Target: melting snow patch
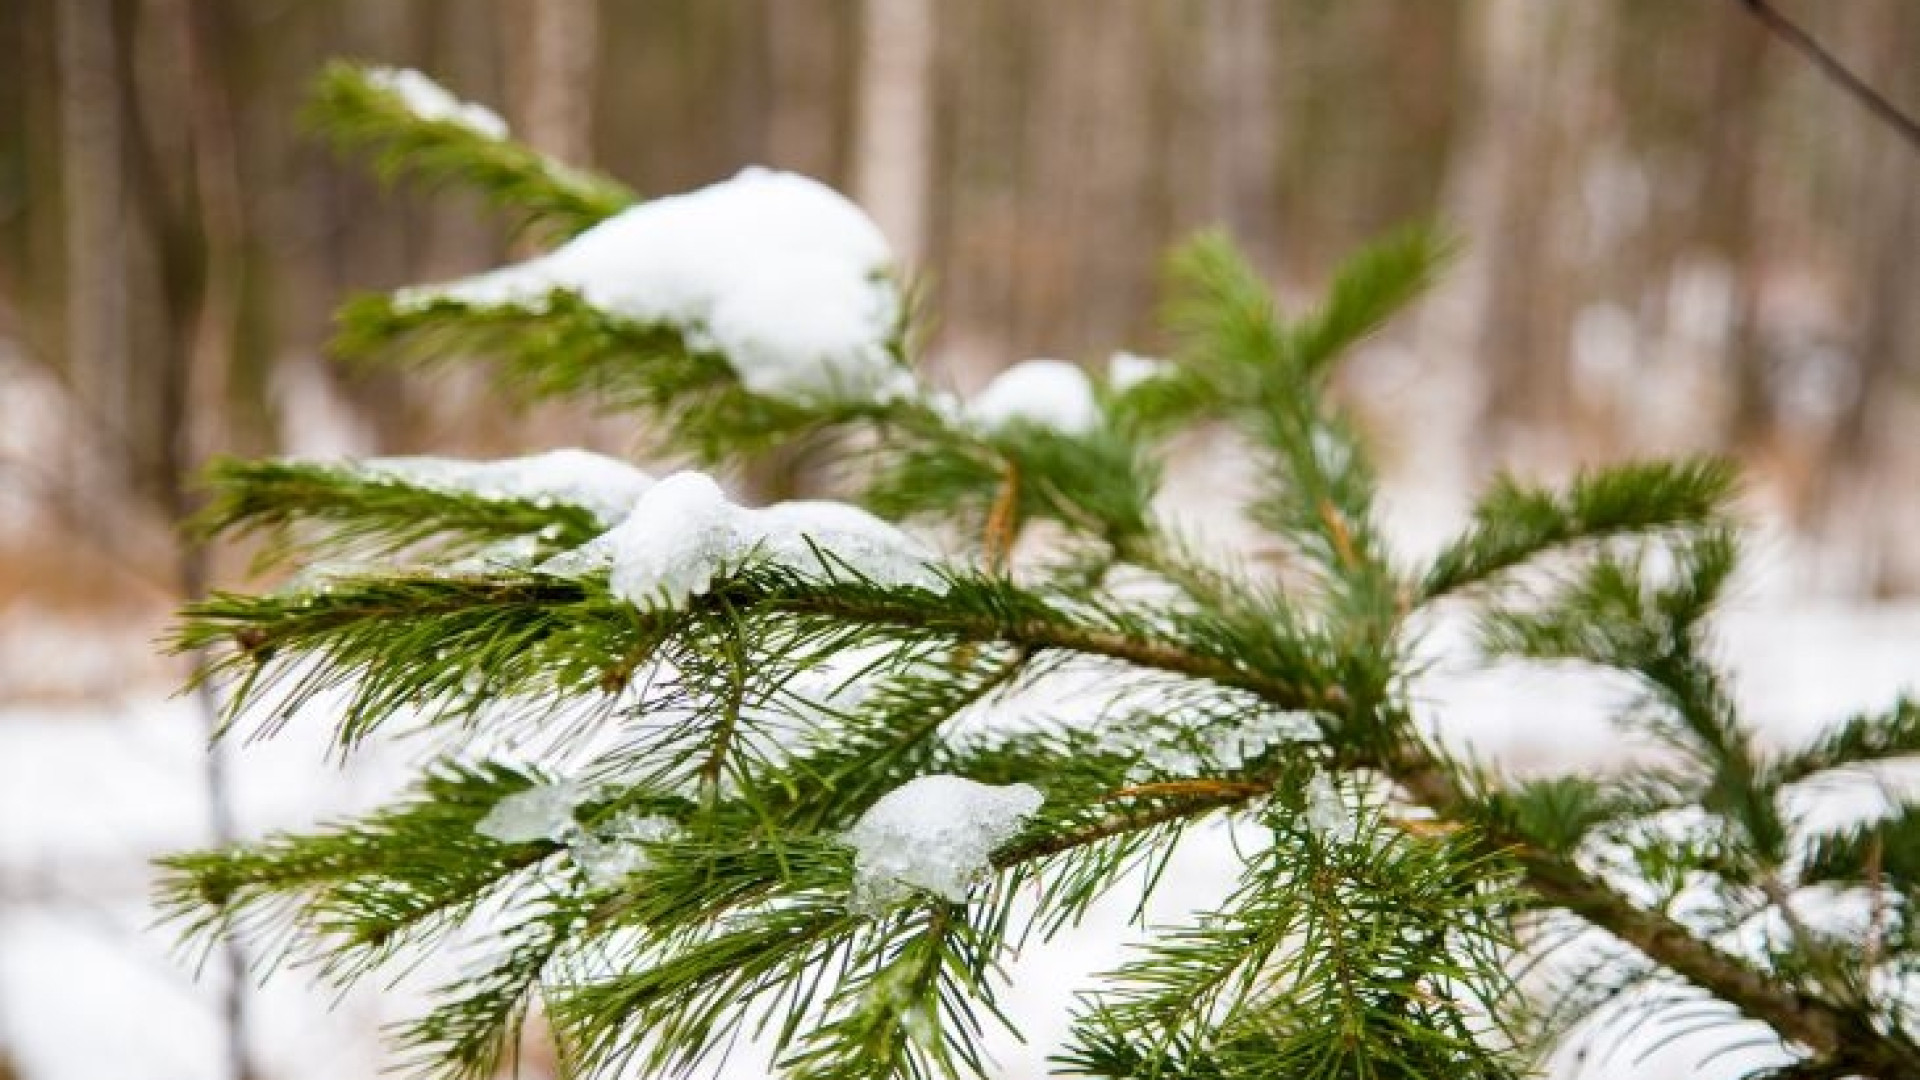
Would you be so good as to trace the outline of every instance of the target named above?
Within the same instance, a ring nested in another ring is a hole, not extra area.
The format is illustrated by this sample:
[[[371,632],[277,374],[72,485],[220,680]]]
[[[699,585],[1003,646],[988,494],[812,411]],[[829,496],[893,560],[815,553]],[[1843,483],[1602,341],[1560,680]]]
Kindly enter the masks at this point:
[[[843,837],[856,852],[854,903],[872,910],[905,898],[914,889],[924,889],[956,903],[966,902],[969,888],[989,872],[991,851],[1012,839],[1045,798],[1031,785],[990,786],[952,775],[934,774],[916,778],[881,797]]]
[[[494,139],[505,139],[509,133],[509,126],[497,113],[483,106],[460,99],[433,80],[417,70],[398,68],[374,67],[363,69],[362,76],[367,83],[396,97],[420,120],[455,123],[477,134]]]
[[[554,291],[572,291],[597,308],[638,323],[674,327],[692,346],[722,354],[749,391],[776,397],[890,399],[913,394],[916,383],[889,348],[901,311],[899,290],[891,275],[891,251],[876,225],[850,201],[817,181],[789,173],[750,167],[735,177],[693,192],[643,203],[604,221],[542,257],[448,285],[404,290],[396,300],[404,305],[445,299],[480,306],[541,307]]]
[[[653,478],[623,460],[581,449],[560,449],[535,455],[491,461],[474,461],[435,457],[394,457],[366,459],[355,464],[355,470],[368,477],[446,493],[467,494],[487,499],[570,504],[588,510],[604,528],[623,521],[643,494],[655,484]]]
[[[1070,435],[1088,434],[1098,424],[1099,410],[1089,378],[1079,366],[1055,359],[1033,359],[1011,366],[999,374],[965,405],[965,413],[974,423],[989,430],[999,430],[1015,423],[1023,423]]]
[[[827,580],[865,579],[881,585],[938,588],[941,580],[931,567],[932,555],[896,527],[854,506],[830,502],[798,501],[757,509],[733,504],[710,477],[696,472],[684,472],[665,478],[643,495],[624,522],[584,547],[549,560],[541,569],[567,577],[606,569],[613,594],[640,606],[684,607],[692,597],[704,594],[715,580],[757,558]]]

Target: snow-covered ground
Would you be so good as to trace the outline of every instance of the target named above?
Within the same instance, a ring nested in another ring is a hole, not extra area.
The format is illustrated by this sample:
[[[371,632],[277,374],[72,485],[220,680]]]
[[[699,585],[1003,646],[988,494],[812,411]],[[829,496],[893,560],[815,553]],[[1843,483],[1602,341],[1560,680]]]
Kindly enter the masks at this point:
[[[196,976],[172,950],[172,930],[152,925],[150,857],[205,842],[202,733],[192,702],[138,687],[116,703],[18,704],[0,708],[0,1037],[30,1080],[194,1080],[221,1075],[218,971]],[[1920,679],[1920,608],[1755,604],[1730,609],[1721,623],[1724,647],[1737,666],[1739,692],[1770,738],[1795,740],[1852,710],[1883,704]],[[1437,663],[1415,691],[1445,739],[1533,770],[1586,767],[1621,754],[1624,744],[1604,718],[1617,692],[1587,675],[1530,670],[1471,671],[1445,631],[1433,634]],[[384,1060],[375,1029],[406,1014],[412,995],[372,986],[338,998],[295,969],[271,978],[253,1000],[254,1053],[274,1080],[374,1076]],[[341,766],[327,762],[320,724],[235,750],[232,760],[240,818],[250,834],[368,807],[405,781],[409,752],[403,747],[375,750]],[[1116,897],[1076,932],[1023,950],[1006,993],[1010,1014],[1025,1019],[1026,1044],[1000,1038],[995,1048],[1006,1078],[1041,1076],[1047,1051],[1063,1035],[1072,993],[1090,972],[1110,966],[1136,932],[1123,925],[1131,905]],[[1232,881],[1235,863],[1223,835],[1185,850],[1152,914],[1172,919],[1219,896]],[[1713,1043],[1704,1037],[1674,1042],[1643,1062],[1631,1046],[1564,1068],[1568,1075],[1690,1076]],[[1728,1075],[1739,1058],[1715,1059],[1702,1075]],[[744,1054],[731,1071],[743,1077],[762,1075]]]

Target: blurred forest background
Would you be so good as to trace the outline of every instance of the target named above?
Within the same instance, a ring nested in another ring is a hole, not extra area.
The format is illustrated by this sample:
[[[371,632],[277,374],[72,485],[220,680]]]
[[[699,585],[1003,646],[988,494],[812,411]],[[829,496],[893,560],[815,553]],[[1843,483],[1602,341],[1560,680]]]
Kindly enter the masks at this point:
[[[184,670],[150,644],[179,595],[238,575],[174,541],[193,469],[211,453],[506,453],[569,444],[628,450],[633,431],[580,407],[511,408],[477,371],[425,379],[339,368],[325,354],[332,308],[352,292],[462,275],[528,251],[472,199],[385,189],[307,135],[298,119],[310,81],[334,57],[416,67],[506,115],[524,139],[659,195],[698,186],[759,162],[820,176],[871,209],[925,288],[930,367],[963,390],[1035,354],[1098,362],[1115,347],[1154,352],[1157,263],[1167,245],[1201,226],[1226,227],[1294,302],[1306,302],[1341,253],[1398,223],[1437,217],[1466,241],[1458,267],[1418,312],[1353,359],[1343,390],[1382,441],[1390,477],[1414,515],[1457,513],[1479,477],[1497,467],[1551,475],[1585,461],[1680,450],[1732,451],[1753,466],[1753,515],[1773,537],[1768,570],[1788,596],[1870,603],[1920,594],[1920,156],[1727,0],[0,0],[0,1076],[134,1076],[100,1051],[103,1022],[143,1076],[211,1074],[179,1038],[238,1045],[240,1005],[186,979],[144,928],[147,856],[206,839],[206,804],[238,803],[246,829],[314,817],[317,749],[302,745],[229,781],[207,774],[194,708],[159,703]],[[1780,0],[1776,2],[1908,113],[1920,112],[1920,0]],[[1843,681],[1808,674],[1815,647],[1912,681],[1912,625],[1863,604],[1832,620],[1762,618],[1805,635],[1745,650],[1787,695]],[[360,1075],[309,1004],[265,1015],[233,1075]]]
[[[208,453],[526,449],[578,430],[579,417],[514,413],[472,381],[342,373],[324,355],[331,308],[352,291],[465,273],[510,256],[515,241],[470,201],[385,192],[302,131],[302,97],[322,62],[340,56],[418,67],[508,115],[523,138],[657,194],[685,190],[759,161],[823,177],[870,207],[929,288],[932,363],[964,388],[1031,354],[1093,359],[1118,346],[1152,350],[1157,260],[1169,242],[1204,225],[1224,225],[1287,290],[1306,294],[1350,246],[1408,219],[1439,217],[1469,242],[1441,294],[1352,368],[1352,396],[1417,482],[1458,489],[1495,464],[1549,470],[1626,452],[1729,449],[1756,465],[1759,506],[1811,542],[1800,585],[1825,594],[1900,596],[1920,590],[1920,501],[1910,497],[1920,466],[1920,158],[1762,30],[1736,0],[1446,0],[969,0],[5,0],[0,5],[0,457],[9,566],[52,566],[5,587],[112,589],[131,571],[164,584],[174,575],[163,524],[181,510],[180,478]],[[1920,110],[1920,1],[1849,0],[1792,5],[1794,15],[1897,102]]]

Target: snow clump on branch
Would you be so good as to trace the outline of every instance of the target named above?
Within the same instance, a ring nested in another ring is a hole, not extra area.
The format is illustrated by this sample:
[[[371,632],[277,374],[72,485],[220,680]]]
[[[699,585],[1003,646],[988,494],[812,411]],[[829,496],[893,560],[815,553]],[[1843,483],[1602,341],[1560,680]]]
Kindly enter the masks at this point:
[[[569,448],[521,457],[487,461],[418,456],[372,458],[359,461],[353,467],[361,476],[438,492],[470,495],[489,500],[517,500],[545,505],[555,503],[573,505],[588,511],[604,527],[612,527],[625,519],[641,496],[655,484],[652,476],[624,461],[586,450]]]
[[[574,780],[541,782],[499,800],[475,826],[477,834],[503,844],[550,842],[563,845],[590,887],[602,890],[613,888],[648,867],[645,845],[673,838],[680,828],[672,819],[631,809],[621,812],[590,831],[578,821],[577,811],[589,794]]]
[[[1011,840],[1045,800],[1040,791],[1028,784],[992,786],[944,773],[918,777],[880,797],[843,837],[855,852],[854,904],[872,911],[903,899],[915,889],[923,889],[956,903],[965,903],[970,887],[989,872],[992,850]]]
[[[679,608],[710,589],[714,581],[756,560],[829,581],[867,581],[881,586],[941,589],[932,553],[891,524],[851,505],[822,501],[792,501],[758,509],[734,504],[711,478],[699,472],[681,472],[659,481],[641,497],[625,520],[602,536],[543,565],[544,572],[571,577],[606,570],[613,594],[640,606]]]
[[[1090,379],[1079,366],[1059,360],[1042,358],[1023,361],[1002,371],[963,407],[966,417],[981,428],[996,432],[1018,422],[1068,435],[1085,435],[1098,425],[1100,412]]]
[[[889,246],[875,223],[849,200],[817,181],[787,172],[750,167],[731,179],[698,190],[639,204],[594,226],[555,250],[519,264],[446,285],[404,289],[395,300],[404,307],[444,300],[482,307],[520,307],[538,311],[556,291],[572,292],[597,309],[638,324],[673,328],[694,348],[723,356],[749,392],[780,398],[886,401],[912,396],[917,384],[891,348],[903,309]]]
[[[1107,376],[1109,388],[1116,393],[1125,393],[1142,384],[1169,375],[1173,370],[1173,366],[1164,360],[1140,355],[1125,351],[1116,351],[1109,359]]]
[[[416,117],[422,120],[454,123],[489,139],[506,139],[510,133],[510,128],[501,116],[487,107],[460,99],[429,77],[414,69],[383,67],[371,67],[363,70],[364,79],[369,85],[393,95]]]

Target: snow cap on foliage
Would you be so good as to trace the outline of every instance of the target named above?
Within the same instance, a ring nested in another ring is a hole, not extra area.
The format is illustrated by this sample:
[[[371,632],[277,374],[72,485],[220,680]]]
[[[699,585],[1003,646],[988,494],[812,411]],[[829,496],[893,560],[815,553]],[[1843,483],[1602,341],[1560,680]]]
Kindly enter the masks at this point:
[[[1024,423],[1070,435],[1089,433],[1098,423],[1099,409],[1090,379],[1080,367],[1060,360],[1043,358],[1024,361],[1005,369],[965,405],[965,413],[976,425],[995,431],[1016,423]]]
[[[750,167],[733,178],[692,192],[649,201],[609,218],[544,256],[448,285],[405,290],[400,303],[425,303],[444,298],[475,305],[540,307],[554,290],[574,291],[594,307],[639,323],[670,326],[685,335],[692,346],[723,355],[748,390],[775,397],[889,399],[913,393],[914,381],[888,349],[902,310],[888,243],[872,220],[843,196],[815,180],[785,172]]]
[[[665,478],[640,501],[628,518],[605,536],[612,592],[638,605],[684,606],[690,597],[706,593],[714,579],[739,562],[751,547],[746,511],[729,501],[716,483],[704,474],[684,471]]]
[[[703,595],[715,580],[755,559],[828,580],[867,580],[880,585],[937,588],[941,580],[931,567],[932,554],[897,528],[857,507],[826,501],[794,501],[759,509],[735,505],[711,478],[699,472],[681,472],[661,480],[642,496],[624,521],[584,547],[550,560],[542,569],[569,577],[606,569],[613,594],[641,606],[684,607],[693,596]]]
[[[563,780],[536,784],[522,791],[502,798],[474,827],[479,834],[502,843],[530,843],[544,840],[562,842],[578,829],[573,815],[585,795],[573,781]]]
[[[1322,737],[1321,725],[1312,713],[1297,711],[1249,710],[1234,724],[1211,718],[1191,718],[1181,713],[1141,712],[1107,729],[1103,743],[1110,750],[1136,757],[1127,777],[1133,784],[1238,771],[1278,746],[1319,741]]]
[[[489,461],[479,461],[423,456],[372,458],[357,462],[353,468],[364,476],[431,490],[490,499],[561,503],[580,507],[590,512],[603,527],[610,527],[625,519],[640,497],[655,484],[652,477],[627,462],[587,450],[568,448],[528,456]]]
[[[611,889],[646,869],[649,864],[645,844],[672,838],[679,833],[679,825],[670,818],[630,810],[615,817],[592,832],[579,835],[569,844],[569,854],[590,886],[597,889]]]
[[[945,773],[918,777],[884,795],[868,809],[844,837],[856,854],[854,896],[857,904],[876,908],[902,899],[917,887],[954,902],[965,902],[969,888],[989,871],[991,851],[1012,839],[1045,799],[1041,793],[1027,783],[995,787]]]
[[[509,135],[509,126],[496,112],[481,105],[460,99],[429,77],[414,69],[383,67],[364,68],[362,74],[368,84],[398,97],[411,113],[422,120],[452,122],[488,138],[503,139]]]
[[[1117,351],[1110,356],[1108,366],[1108,385],[1115,392],[1123,393],[1145,382],[1164,376],[1173,370],[1172,365],[1165,360],[1138,355],[1127,351]]]
[[[591,888],[610,890],[647,867],[646,844],[670,838],[680,831],[674,820],[634,809],[620,813],[589,831],[577,821],[577,810],[588,795],[573,779],[541,783],[501,799],[476,826],[477,833],[498,842],[514,844],[548,841],[564,845],[569,856]]]
[[[1350,843],[1357,837],[1357,830],[1353,817],[1338,789],[1325,772],[1314,774],[1306,787],[1306,805],[1303,817],[1308,828],[1323,840],[1332,843]]]

